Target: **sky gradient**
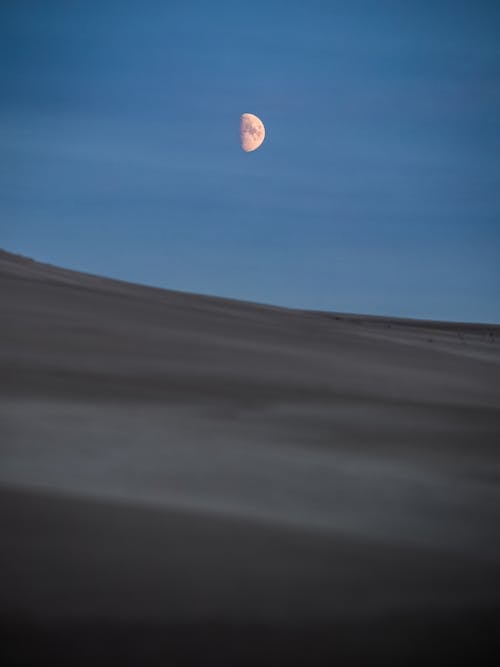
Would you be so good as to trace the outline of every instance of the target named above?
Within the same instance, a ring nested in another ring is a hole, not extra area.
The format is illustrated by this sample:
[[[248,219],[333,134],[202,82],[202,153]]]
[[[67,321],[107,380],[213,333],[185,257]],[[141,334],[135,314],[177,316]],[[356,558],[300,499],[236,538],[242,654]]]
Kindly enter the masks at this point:
[[[467,321],[500,321],[500,3],[447,1],[371,2],[201,2],[59,1],[2,2],[0,9],[0,247],[62,266],[158,286],[304,308]],[[255,153],[244,153],[239,146],[239,119],[242,112],[256,113],[266,124],[266,141]]]

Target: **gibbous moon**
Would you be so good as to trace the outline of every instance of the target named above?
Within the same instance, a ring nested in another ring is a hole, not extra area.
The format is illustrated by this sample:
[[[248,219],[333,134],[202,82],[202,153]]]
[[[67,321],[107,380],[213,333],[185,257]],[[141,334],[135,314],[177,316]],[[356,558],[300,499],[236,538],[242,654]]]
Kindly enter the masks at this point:
[[[265,136],[265,128],[263,123],[256,115],[249,113],[244,113],[241,117],[240,129],[241,137],[241,147],[246,152],[250,152],[255,150],[260,147],[264,140]]]

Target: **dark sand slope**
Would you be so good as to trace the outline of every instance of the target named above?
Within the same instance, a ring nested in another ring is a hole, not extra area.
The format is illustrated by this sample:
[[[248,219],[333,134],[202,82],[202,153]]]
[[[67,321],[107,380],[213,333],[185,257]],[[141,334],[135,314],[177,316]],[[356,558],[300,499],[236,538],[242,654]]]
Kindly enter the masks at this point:
[[[500,607],[500,327],[390,319],[289,310],[154,289],[63,270],[0,252],[0,437],[0,516],[2,532],[0,551],[0,652],[8,665],[248,665],[498,664],[486,656],[496,649]]]

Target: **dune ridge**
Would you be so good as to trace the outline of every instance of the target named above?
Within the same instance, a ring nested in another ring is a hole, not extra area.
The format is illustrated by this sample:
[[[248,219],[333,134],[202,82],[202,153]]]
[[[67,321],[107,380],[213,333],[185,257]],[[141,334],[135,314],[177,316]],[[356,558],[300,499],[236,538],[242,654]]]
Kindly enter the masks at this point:
[[[493,631],[500,617],[500,325],[438,322],[298,310],[152,288],[63,269],[0,251],[2,322],[0,329],[0,513],[5,539],[0,558],[1,649],[8,664],[143,665],[166,664],[422,664],[485,664],[498,648]]]

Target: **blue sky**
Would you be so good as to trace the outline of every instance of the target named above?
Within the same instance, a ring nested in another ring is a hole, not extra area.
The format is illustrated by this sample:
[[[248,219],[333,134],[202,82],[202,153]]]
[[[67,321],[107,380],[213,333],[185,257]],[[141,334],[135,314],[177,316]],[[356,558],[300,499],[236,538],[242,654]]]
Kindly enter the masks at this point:
[[[26,0],[0,4],[0,246],[50,263],[153,285],[304,308],[460,320],[500,322],[500,4],[495,2],[426,1],[220,2]],[[260,150],[246,155],[238,145],[238,122],[242,112],[259,114],[266,126],[266,140]]]

